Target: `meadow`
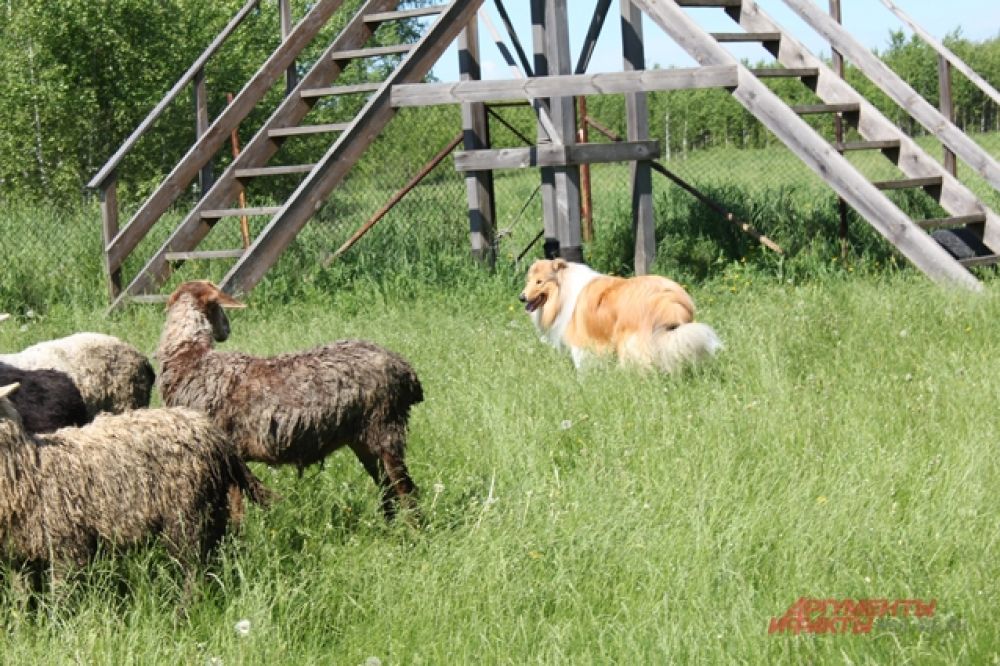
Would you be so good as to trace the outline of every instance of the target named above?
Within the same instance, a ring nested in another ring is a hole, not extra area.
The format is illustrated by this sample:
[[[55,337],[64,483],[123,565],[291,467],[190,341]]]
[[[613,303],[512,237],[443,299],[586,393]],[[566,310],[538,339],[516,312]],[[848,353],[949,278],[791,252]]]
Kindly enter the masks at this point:
[[[997,483],[995,402],[1000,364],[994,355],[1000,295],[992,282],[983,296],[945,291],[908,271],[881,277],[836,276],[800,285],[748,276],[691,287],[705,321],[716,327],[728,347],[713,363],[671,379],[601,367],[578,376],[567,358],[541,345],[516,299],[520,277],[502,269],[492,276],[472,271],[450,289],[416,287],[405,297],[362,284],[338,301],[262,302],[234,314],[230,348],[269,354],[344,337],[370,338],[409,356],[421,375],[427,398],[413,413],[408,461],[422,492],[423,527],[383,522],[375,489],[351,454],[342,451],[298,479],[294,470],[255,469],[284,499],[267,511],[254,509],[205,574],[184,618],[175,614],[182,578],[160,549],[99,560],[33,610],[6,578],[0,591],[4,663],[367,664],[559,663],[986,663],[997,655]],[[800,597],[938,600],[932,629],[875,626],[869,635],[768,635],[769,624]],[[0,348],[11,349],[73,330],[107,330],[153,353],[163,319],[159,308],[137,307],[107,319],[100,308],[56,306],[33,318],[19,317],[0,328]],[[246,636],[233,627],[248,620]]]
[[[223,347],[268,355],[350,337],[372,339],[409,357],[421,377],[427,398],[412,414],[408,465],[421,490],[422,524],[383,521],[375,488],[349,451],[339,452],[299,478],[293,469],[254,468],[283,499],[267,511],[255,508],[206,569],[184,614],[177,613],[184,578],[160,547],[96,560],[60,590],[31,598],[6,571],[0,578],[1,663],[375,664],[508,663],[988,663],[999,658],[997,528],[994,402],[1000,388],[995,322],[1000,318],[1000,286],[991,269],[981,270],[986,292],[978,295],[942,290],[911,269],[865,224],[852,217],[850,250],[840,253],[835,200],[782,150],[720,151],[697,153],[669,164],[786,248],[784,257],[763,250],[671,185],[656,184],[658,255],[655,271],[682,280],[727,346],[716,360],[679,377],[661,377],[602,366],[577,375],[568,357],[542,345],[518,301],[524,266],[512,261],[538,230],[537,182],[524,174],[504,174],[496,181],[503,229],[495,272],[487,272],[468,259],[461,183],[448,168],[412,194],[353,251],[323,270],[316,259],[335,247],[397,186],[387,178],[376,193],[362,183],[339,192],[248,299],[250,308],[232,313],[233,336]],[[0,325],[0,351],[83,330],[111,332],[153,355],[163,322],[161,307],[133,306],[108,316],[101,270],[96,205],[64,209],[9,202],[0,214],[0,307],[14,316]],[[868,634],[769,633],[770,622],[801,599],[936,599],[934,622],[877,622]],[[586,254],[598,269],[626,274],[630,259],[626,169],[606,165],[595,169],[595,239]],[[191,262],[171,280],[221,276],[225,266]],[[214,247],[231,247],[236,225],[213,231]],[[754,179],[751,165],[766,165],[772,179]],[[929,210],[919,196],[900,202]]]

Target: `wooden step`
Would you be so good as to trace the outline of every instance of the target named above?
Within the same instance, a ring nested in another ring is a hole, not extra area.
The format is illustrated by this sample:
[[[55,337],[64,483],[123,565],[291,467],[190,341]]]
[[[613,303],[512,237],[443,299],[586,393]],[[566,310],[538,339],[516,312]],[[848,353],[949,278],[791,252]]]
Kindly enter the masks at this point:
[[[742,0],[676,0],[677,4],[682,7],[714,7],[723,8],[742,7]]]
[[[235,173],[235,178],[245,178],[306,173],[311,172],[315,164],[303,164],[301,165],[294,165],[237,169]]]
[[[858,113],[860,110],[860,103],[836,103],[834,104],[812,104],[791,106],[792,110],[801,115],[836,113]]]
[[[819,73],[819,68],[755,68],[750,70],[757,78],[803,78],[818,77]]]
[[[943,218],[937,218],[922,220],[916,222],[919,226],[925,229],[960,227],[985,222],[987,217],[983,214],[973,214]]]
[[[959,263],[963,266],[968,268],[978,266],[994,265],[1000,262],[1000,255],[993,254],[989,255],[980,256],[959,260]]]
[[[338,51],[331,54],[331,58],[336,61],[343,61],[392,55],[407,54],[411,49],[413,45],[407,44],[373,47],[358,49]]]
[[[834,143],[834,148],[840,152],[867,150],[898,150],[900,147],[900,140],[881,140],[877,141],[860,141],[852,142]]]
[[[307,125],[272,129],[268,131],[268,136],[272,138],[309,135],[321,133],[337,132],[341,132],[347,129],[351,123],[333,123],[331,124],[325,124]]]
[[[781,32],[721,32],[717,33],[711,33],[712,37],[721,43],[748,42],[778,42],[781,38]]]
[[[942,182],[942,177],[938,176],[930,177],[912,178],[872,182],[879,190],[894,190],[940,186]]]
[[[404,10],[373,13],[364,15],[363,21],[368,24],[399,20],[403,20],[428,16],[439,15],[446,7],[446,5],[433,5],[433,6]]]
[[[167,252],[163,255],[167,261],[211,260],[241,258],[245,252],[245,249],[235,249],[231,250],[211,250],[176,252]]]
[[[128,297],[128,300],[135,303],[146,304],[156,304],[165,303],[169,300],[169,295],[163,294],[140,294]]]
[[[301,98],[311,98],[340,95],[373,92],[377,90],[382,86],[381,82],[366,83],[342,86],[335,86],[320,88],[301,90]]]
[[[276,205],[269,207],[258,207],[206,210],[201,212],[202,219],[216,219],[228,217],[257,216],[272,216],[282,209]]]

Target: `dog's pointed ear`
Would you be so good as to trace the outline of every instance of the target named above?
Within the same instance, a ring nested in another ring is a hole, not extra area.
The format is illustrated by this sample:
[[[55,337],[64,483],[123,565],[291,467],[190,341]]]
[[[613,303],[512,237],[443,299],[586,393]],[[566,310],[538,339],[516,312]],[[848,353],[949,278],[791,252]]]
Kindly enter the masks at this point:
[[[557,258],[553,260],[552,266],[553,270],[557,272],[564,269],[568,267],[568,263],[565,259],[561,258]]]

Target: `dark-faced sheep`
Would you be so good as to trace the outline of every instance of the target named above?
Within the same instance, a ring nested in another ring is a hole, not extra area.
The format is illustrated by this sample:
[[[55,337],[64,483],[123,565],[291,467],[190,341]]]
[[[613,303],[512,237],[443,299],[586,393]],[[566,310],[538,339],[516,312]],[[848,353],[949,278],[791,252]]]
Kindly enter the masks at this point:
[[[25,370],[0,362],[0,387],[18,382],[20,389],[10,398],[21,417],[25,429],[30,433],[40,433],[51,432],[62,427],[83,425],[91,420],[79,390],[69,376],[56,370]]]
[[[20,417],[8,396],[17,389],[17,383],[0,388],[0,552],[8,562],[40,569],[52,563],[58,570],[68,565],[85,563],[101,546],[115,550],[133,547],[158,534],[180,562],[190,565],[205,558],[224,533],[229,520],[241,507],[242,493],[259,502],[267,501],[267,492],[242,461],[225,436],[204,414],[183,408],[138,410],[118,415],[102,415],[83,428],[64,428],[47,436],[26,433]]]
[[[50,369],[66,373],[76,385],[87,407],[88,417],[92,418],[102,411],[116,413],[148,406],[155,376],[148,358],[131,345],[113,336],[97,333],[78,333],[66,337],[37,343],[17,353],[0,355],[0,362],[27,370]]]
[[[214,351],[212,342],[227,340],[230,324],[222,308],[245,307],[207,281],[183,283],[168,299],[166,322],[157,354],[160,365],[159,389],[166,405],[191,407],[208,413],[231,437],[245,459],[272,464],[292,464],[300,469],[322,460],[334,450],[347,444],[383,491],[382,506],[387,517],[393,517],[398,499],[407,499],[416,489],[405,465],[406,430],[411,407],[423,399],[421,386],[412,367],[400,355],[366,341],[340,341],[306,351],[262,358],[236,352]]]

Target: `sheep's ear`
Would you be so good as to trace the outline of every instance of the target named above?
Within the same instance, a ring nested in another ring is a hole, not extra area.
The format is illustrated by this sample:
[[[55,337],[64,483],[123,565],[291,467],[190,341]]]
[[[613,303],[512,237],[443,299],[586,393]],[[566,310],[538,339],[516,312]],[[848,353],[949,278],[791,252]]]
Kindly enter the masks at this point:
[[[246,304],[233,298],[220,290],[217,295],[216,301],[219,306],[228,309],[236,309],[247,308]]]
[[[553,260],[552,265],[553,270],[557,272],[564,269],[568,267],[568,263],[565,259],[561,258],[557,258]]]
[[[9,384],[0,388],[0,398],[5,398],[16,392],[20,388],[20,383],[14,382],[16,383]]]

